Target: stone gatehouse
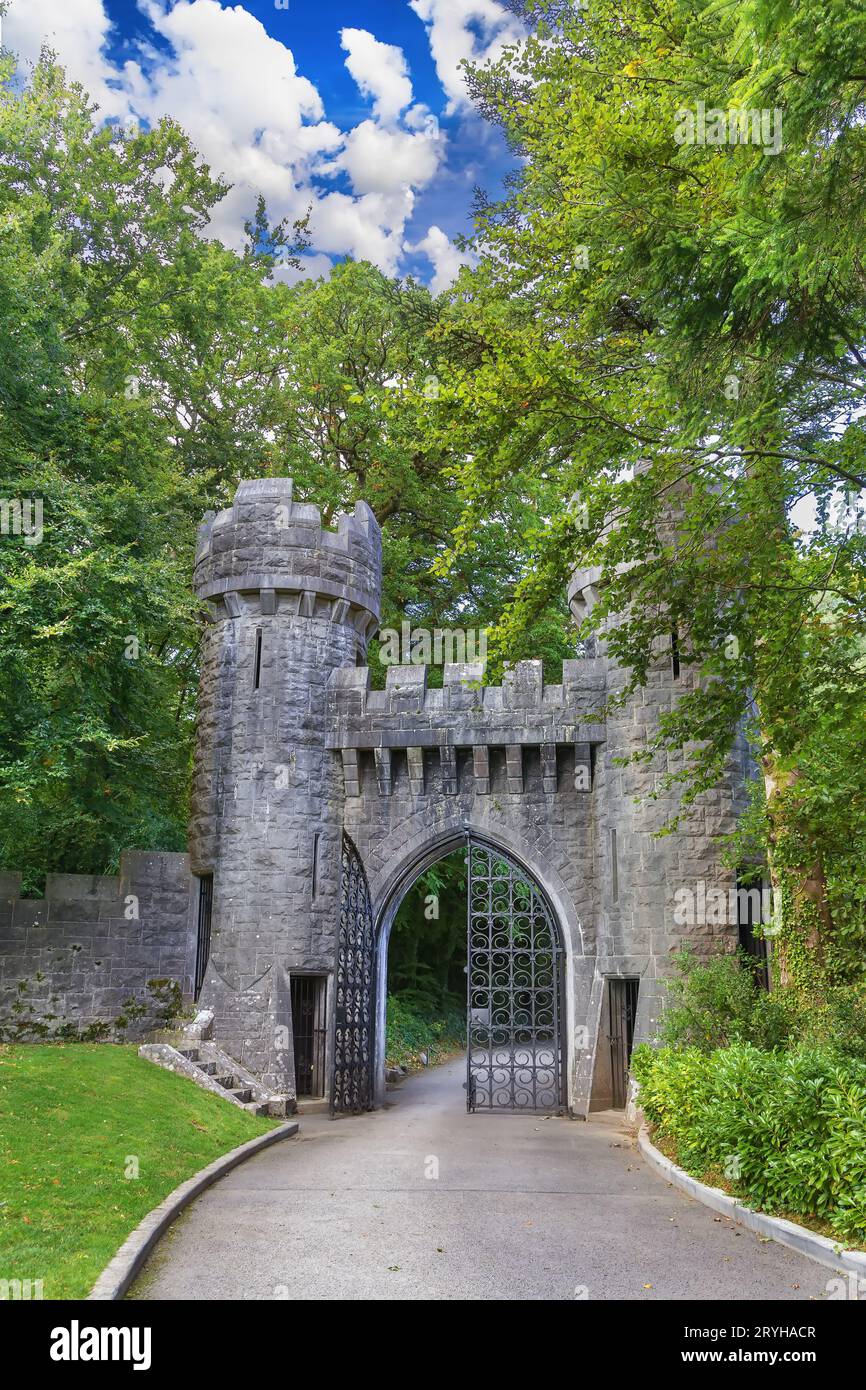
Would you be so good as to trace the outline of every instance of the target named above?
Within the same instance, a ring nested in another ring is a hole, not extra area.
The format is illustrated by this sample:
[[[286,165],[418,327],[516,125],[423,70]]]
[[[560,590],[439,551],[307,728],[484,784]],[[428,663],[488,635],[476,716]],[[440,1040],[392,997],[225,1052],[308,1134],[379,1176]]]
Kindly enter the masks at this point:
[[[389,933],[401,900],[420,873],[444,855],[464,845],[484,868],[469,919],[485,925],[489,940],[477,949],[487,994],[471,1011],[489,1078],[508,1031],[495,1030],[497,999],[511,1022],[509,1083],[553,1058],[553,1105],[576,1115],[622,1099],[617,1057],[652,1032],[671,955],[688,936],[701,949],[737,941],[737,922],[676,924],[675,896],[685,885],[733,889],[734,877],[721,863],[715,840],[733,826],[748,771],[743,751],[720,786],[703,796],[671,836],[654,838],[673,808],[668,796],[643,801],[671,761],[621,767],[618,760],[644,745],[659,715],[693,679],[671,652],[659,652],[648,686],[603,723],[599,711],[625,677],[603,651],[563,663],[562,684],[544,685],[540,661],[520,662],[495,686],[484,686],[482,666],[445,665],[442,689],[428,689],[425,666],[391,666],[384,690],[372,690],[365,653],[379,622],[381,537],[374,515],[363,501],[327,530],[315,506],[294,501],[290,478],[242,482],[230,509],[205,517],[198,538],[194,586],[210,618],[203,646],[187,884],[190,957],[178,974],[215,1016],[215,1040],[273,1089],[295,1097],[299,1000],[310,1015],[322,1048],[317,1087],[341,1109],[380,1103],[384,1093],[384,1021]],[[568,600],[578,621],[595,600],[604,576],[590,570],[574,576]],[[159,930],[152,926],[136,940],[158,954]]]

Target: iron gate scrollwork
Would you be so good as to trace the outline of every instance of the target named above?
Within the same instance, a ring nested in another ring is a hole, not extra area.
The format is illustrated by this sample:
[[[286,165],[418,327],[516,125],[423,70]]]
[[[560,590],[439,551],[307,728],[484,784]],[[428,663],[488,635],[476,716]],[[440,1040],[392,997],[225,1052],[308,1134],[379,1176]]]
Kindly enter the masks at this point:
[[[369,889],[363,866],[352,842],[344,835],[342,848],[340,913],[338,935],[335,990],[333,1066],[330,1113],[357,1113],[373,1108],[373,1052],[375,953],[375,936]]]
[[[556,1111],[563,1107],[561,1023],[563,954],[556,922],[541,892],[507,854],[471,840],[468,846],[468,1021],[467,1110],[501,1110]]]

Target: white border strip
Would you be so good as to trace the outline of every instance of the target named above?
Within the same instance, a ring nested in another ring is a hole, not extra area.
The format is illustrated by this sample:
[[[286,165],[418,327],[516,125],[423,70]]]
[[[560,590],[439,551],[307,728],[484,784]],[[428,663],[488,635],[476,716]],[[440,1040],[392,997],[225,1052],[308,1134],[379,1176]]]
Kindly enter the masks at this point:
[[[755,1211],[720,1189],[703,1184],[670,1161],[652,1144],[646,1126],[641,1126],[638,1137],[639,1150],[648,1163],[661,1177],[710,1208],[728,1217],[735,1222],[772,1239],[837,1272],[851,1272],[866,1281],[866,1251],[840,1249],[837,1243],[796,1223]]]
[[[300,1128],[297,1122],[288,1122],[229,1151],[173,1190],[164,1201],[148,1213],[125,1241],[97,1279],[87,1300],[120,1300],[131,1285],[157,1243],[184,1208],[201,1193],[232,1169],[265,1148],[296,1134]]]

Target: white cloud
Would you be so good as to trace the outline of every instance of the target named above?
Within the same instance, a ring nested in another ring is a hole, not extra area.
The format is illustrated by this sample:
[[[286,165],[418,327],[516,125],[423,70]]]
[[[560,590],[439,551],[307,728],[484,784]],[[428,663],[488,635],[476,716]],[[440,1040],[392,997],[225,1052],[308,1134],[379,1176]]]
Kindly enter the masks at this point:
[[[272,272],[272,279],[292,284],[302,279],[327,278],[332,270],[332,263],[329,257],[323,253],[311,254],[300,256],[301,268],[285,265],[277,265]]]
[[[412,101],[413,92],[405,56],[399,47],[381,42],[365,29],[345,28],[340,31],[341,46],[349,53],[344,63],[362,93],[374,101],[374,114],[384,122],[393,122]]]
[[[458,65],[465,59],[476,61],[495,59],[506,45],[517,43],[525,34],[524,27],[517,18],[492,0],[409,0],[410,7],[426,25],[431,52],[439,79],[449,98],[448,110],[452,112],[468,102],[464,76]]]
[[[444,154],[445,139],[428,107],[414,101],[404,52],[361,29],[342,29],[340,37],[348,70],[373,107],[371,116],[346,133],[327,118],[318,88],[298,70],[293,53],[241,4],[223,4],[218,0],[137,0],[162,44],[140,42],[133,61],[113,66],[105,51],[112,29],[102,0],[13,0],[3,33],[6,46],[32,62],[47,38],[71,77],[84,84],[106,117],[124,118],[131,113],[152,124],[168,113],[181,124],[210,167],[233,185],[230,192],[214,211],[210,233],[238,250],[243,242],[243,223],[262,192],[272,220],[299,218],[312,203],[312,249],[304,264],[319,274],[325,253],[369,259],[387,273],[398,273],[416,192],[434,179]],[[322,191],[315,179],[345,172],[353,192]],[[430,242],[436,275],[449,261],[446,247]]]
[[[129,113],[128,94],[107,85],[107,78],[123,79],[123,73],[109,64],[102,53],[112,27],[101,0],[63,0],[62,4],[41,0],[13,0],[10,11],[3,19],[3,43],[8,50],[17,54],[26,65],[37,62],[42,48],[46,45],[55,51],[71,77],[87,89],[106,117],[124,118]]]
[[[351,180],[354,191],[360,194],[375,192],[392,193],[404,186],[420,189],[431,181],[439,166],[441,141],[434,135],[384,128],[371,121],[363,121],[347,135],[344,150],[334,162],[332,169],[345,169]]]
[[[376,192],[354,198],[339,192],[327,193],[314,205],[311,218],[312,239],[316,248],[336,254],[346,254],[371,261],[387,274],[396,274],[403,250],[403,232],[414,208],[415,195],[409,187],[392,194]]]
[[[440,294],[450,286],[456,278],[461,266],[470,262],[453,244],[443,230],[434,224],[430,226],[426,235],[422,240],[414,244],[406,243],[405,250],[425,255],[435,269],[430,285],[431,292],[435,295]]]
[[[312,196],[307,183],[314,160],[342,145],[342,131],[325,119],[321,98],[313,83],[298,73],[292,52],[267,32],[261,23],[240,5],[225,8],[215,0],[180,0],[167,10],[165,0],[142,0],[155,30],[171,43],[174,57],[148,69],[136,109],[152,122],[169,112],[187,132],[213,170],[224,175],[233,185],[232,193],[215,209],[213,230],[223,241],[239,250],[243,240],[242,224],[259,191],[264,195],[271,216],[295,218],[303,213]]]

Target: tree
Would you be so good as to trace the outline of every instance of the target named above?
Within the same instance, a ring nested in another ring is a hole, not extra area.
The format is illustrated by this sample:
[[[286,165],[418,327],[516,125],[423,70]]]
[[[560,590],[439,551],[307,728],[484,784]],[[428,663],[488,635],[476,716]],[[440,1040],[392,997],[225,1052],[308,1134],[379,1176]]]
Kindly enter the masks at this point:
[[[482,628],[497,621],[518,582],[527,528],[537,522],[537,512],[526,496],[504,489],[478,529],[472,563],[457,563],[447,572],[434,572],[434,563],[445,551],[463,506],[459,491],[449,472],[455,449],[446,431],[434,438],[426,432],[426,412],[436,411],[444,376],[452,369],[438,351],[440,309],[427,290],[412,282],[395,282],[369,264],[348,261],[336,266],[328,280],[278,287],[270,312],[277,370],[269,416],[272,468],[293,474],[300,496],[321,506],[326,523],[361,497],[369,503],[383,529],[383,627],[399,629],[402,622],[425,627]],[[554,662],[569,652],[565,607],[560,603],[558,614],[547,617],[538,652]],[[379,681],[378,644],[370,655]]]
[[[857,497],[866,476],[860,409],[866,367],[860,225],[866,160],[862,61],[866,16],[839,3],[790,5],[767,0],[726,7],[680,0],[601,0],[584,11],[558,5],[530,7],[538,26],[526,45],[470,75],[475,94],[525,158],[500,204],[478,204],[475,269],[462,273],[440,334],[451,363],[457,341],[473,347],[449,377],[446,399],[428,427],[435,438],[445,420],[459,463],[453,473],[466,502],[452,555],[469,552],[479,520],[502,486],[557,485],[561,515],[536,535],[535,557],[496,636],[506,656],[577,564],[603,564],[609,581],[588,628],[609,625],[609,650],[632,675],[622,699],[643,684],[659,650],[676,633],[680,651],[706,678],[671,711],[644,757],[663,747],[689,749],[681,779],[684,804],[717,782],[745,710],[754,709],[753,732],[767,788],[764,840],[788,908],[780,955],[784,971],[812,968],[832,954],[836,825],[831,836],[815,804],[834,795],[815,752],[832,729],[835,755],[860,761],[848,780],[847,832],[860,845],[864,838],[864,524]],[[806,531],[799,518],[810,503],[815,519]]]
[[[453,455],[447,440],[428,445],[424,412],[438,389],[432,366],[439,307],[424,288],[390,280],[368,264],[344,263],[326,280],[288,285],[276,271],[297,268],[306,228],[271,224],[261,199],[250,218],[241,256],[207,237],[211,211],[227,191],[173,121],[125,132],[101,123],[84,93],[45,55],[25,88],[13,86],[11,58],[0,69],[0,359],[0,828],[0,864],[25,871],[25,885],[36,889],[45,870],[107,872],[123,848],[184,848],[200,621],[190,588],[197,522],[207,508],[227,506],[241,478],[293,473],[299,498],[321,504],[325,523],[362,496],[371,502],[386,534],[383,621],[388,625],[483,626],[495,620],[514,590],[521,567],[523,519],[534,515],[522,494],[505,495],[482,527],[479,562],[440,577],[430,572],[460,514],[460,497],[445,469]],[[564,651],[562,610],[545,622],[544,650],[555,661]],[[14,532],[23,508],[39,503],[44,515],[40,540]]]
[[[171,120],[129,138],[96,123],[86,97],[45,55],[24,92],[9,85],[13,63],[4,59],[0,95],[0,218],[7,233],[0,238],[0,493],[7,504],[0,553],[0,856],[34,887],[45,869],[106,872],[123,847],[183,848],[197,648],[196,612],[188,589],[195,524],[206,503],[216,442],[204,440],[206,404],[213,401],[218,376],[195,375],[194,352],[204,320],[214,336],[240,336],[228,308],[267,276],[269,263],[235,257],[203,240],[210,210],[224,193]],[[42,508],[42,534],[21,534],[20,511]],[[236,294],[219,299],[219,281],[232,273]]]

